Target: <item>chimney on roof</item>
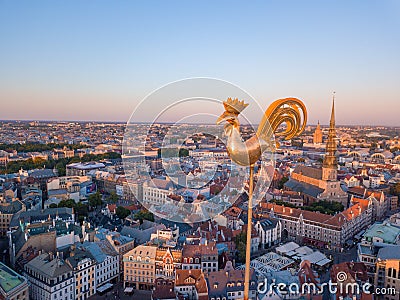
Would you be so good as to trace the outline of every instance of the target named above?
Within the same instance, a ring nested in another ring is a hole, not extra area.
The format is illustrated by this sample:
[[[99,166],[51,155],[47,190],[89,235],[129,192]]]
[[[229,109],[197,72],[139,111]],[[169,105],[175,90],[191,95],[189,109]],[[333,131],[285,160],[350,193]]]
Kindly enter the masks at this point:
[[[73,257],[75,254],[75,245],[71,245],[70,251],[71,249],[70,256],[71,257]]]

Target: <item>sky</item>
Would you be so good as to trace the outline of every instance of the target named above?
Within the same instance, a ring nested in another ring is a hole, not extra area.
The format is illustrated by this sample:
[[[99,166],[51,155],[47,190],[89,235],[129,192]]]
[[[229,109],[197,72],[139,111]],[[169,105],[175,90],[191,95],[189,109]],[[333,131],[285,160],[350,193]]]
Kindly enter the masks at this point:
[[[253,96],[265,110],[273,100],[290,96],[298,97],[306,103],[309,115],[309,124],[328,124],[333,90],[336,92],[336,124],[360,125],[384,125],[399,126],[398,114],[400,107],[400,2],[371,0],[347,1],[132,1],[0,1],[0,119],[45,120],[72,120],[127,121],[141,100],[153,91],[170,82],[191,77],[210,77],[225,80],[239,86]],[[156,110],[164,105],[161,100],[148,108]],[[143,111],[143,117],[151,116],[155,111]]]

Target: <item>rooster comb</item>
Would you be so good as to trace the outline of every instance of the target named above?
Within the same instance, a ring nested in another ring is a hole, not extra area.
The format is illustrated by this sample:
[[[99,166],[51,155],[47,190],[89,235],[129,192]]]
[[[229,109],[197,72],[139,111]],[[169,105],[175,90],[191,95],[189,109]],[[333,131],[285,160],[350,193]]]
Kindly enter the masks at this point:
[[[240,112],[244,110],[249,104],[245,103],[243,100],[241,101],[238,100],[238,98],[232,99],[233,98],[228,98],[227,100],[223,102],[223,103],[225,110],[226,111],[231,113],[240,114]]]

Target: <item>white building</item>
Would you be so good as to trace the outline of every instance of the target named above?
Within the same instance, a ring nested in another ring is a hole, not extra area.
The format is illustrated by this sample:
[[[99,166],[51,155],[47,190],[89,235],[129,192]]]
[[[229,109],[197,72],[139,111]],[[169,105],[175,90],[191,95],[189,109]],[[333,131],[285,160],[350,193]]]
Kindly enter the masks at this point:
[[[281,239],[281,233],[282,229],[280,220],[270,218],[272,219],[268,219],[258,220],[256,224],[255,225],[256,231],[258,232],[260,239],[260,246],[262,249],[266,249],[270,247],[279,243]]]
[[[143,200],[145,203],[149,203],[159,205],[163,204],[166,202],[168,195],[169,195],[173,193],[173,183],[169,180],[159,179],[155,178],[150,181],[144,183],[143,186]]]
[[[72,268],[59,257],[53,257],[53,254],[49,254],[45,253],[40,255],[33,259],[25,265],[25,273],[30,284],[29,289],[30,299],[35,300],[71,300],[75,298],[74,277]]]
[[[119,275],[119,256],[117,252],[111,247],[107,241],[100,241],[98,242],[87,242],[83,243],[83,247],[89,252],[91,253],[96,261],[95,269],[96,285],[96,289],[105,284],[117,279]]]
[[[158,240],[171,241],[175,241],[176,242],[179,236],[179,227],[177,227],[175,226],[174,228],[158,229],[156,233],[152,233],[150,239],[151,240],[157,239]]]

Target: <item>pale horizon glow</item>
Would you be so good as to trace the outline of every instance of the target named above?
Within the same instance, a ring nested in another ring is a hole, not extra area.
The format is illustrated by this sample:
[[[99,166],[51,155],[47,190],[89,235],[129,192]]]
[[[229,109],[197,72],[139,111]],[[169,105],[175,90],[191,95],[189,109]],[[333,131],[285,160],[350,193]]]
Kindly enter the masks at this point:
[[[368,1],[296,1],[282,2],[258,1],[247,3],[228,1],[211,2],[155,1],[130,2],[86,1],[55,2],[51,1],[4,1],[0,3],[0,97],[1,101],[0,120],[53,120],[126,122],[137,105],[145,96],[161,86],[173,81],[193,77],[208,77],[226,80],[243,88],[265,108],[276,99],[293,96],[302,99],[307,105],[310,124],[328,125],[332,99],[332,92],[336,90],[336,124],[341,125],[370,125],[399,126],[400,94],[400,41],[397,37],[400,24],[400,4],[395,1]],[[216,106],[216,114],[222,109]],[[163,105],[156,102],[155,107]]]

